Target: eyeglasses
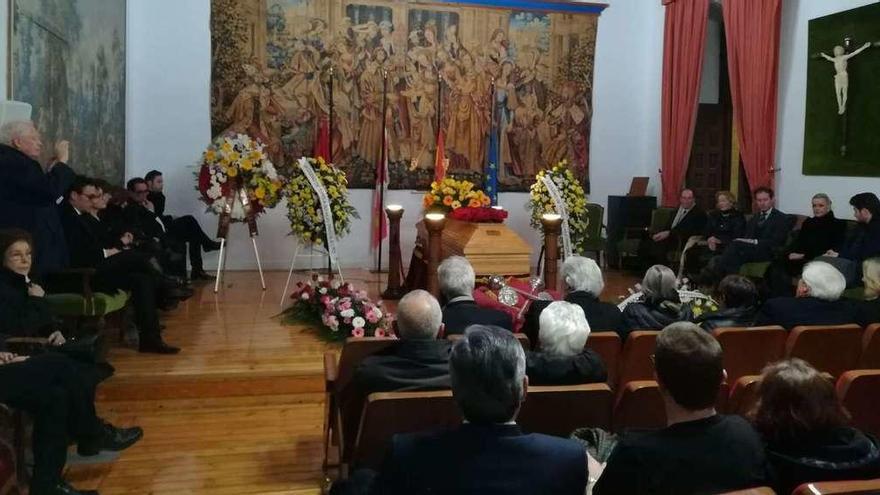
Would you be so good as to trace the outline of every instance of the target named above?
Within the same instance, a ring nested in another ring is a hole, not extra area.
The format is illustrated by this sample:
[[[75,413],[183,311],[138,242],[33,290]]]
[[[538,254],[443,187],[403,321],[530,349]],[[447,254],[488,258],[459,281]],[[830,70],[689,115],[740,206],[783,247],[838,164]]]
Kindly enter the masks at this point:
[[[142,190],[135,190],[134,193],[137,194],[147,194],[148,192],[147,188]]]
[[[93,200],[98,199],[102,197],[102,195],[100,194],[87,194],[85,195],[88,199]]]

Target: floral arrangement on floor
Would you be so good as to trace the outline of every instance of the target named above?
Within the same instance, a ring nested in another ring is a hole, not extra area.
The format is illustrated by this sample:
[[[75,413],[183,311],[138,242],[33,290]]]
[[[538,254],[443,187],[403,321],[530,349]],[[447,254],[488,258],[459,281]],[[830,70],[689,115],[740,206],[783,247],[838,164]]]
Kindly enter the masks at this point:
[[[283,189],[283,195],[287,198],[288,216],[291,227],[291,233],[307,244],[326,244],[326,229],[324,216],[318,195],[313,189],[300,167],[296,166]],[[356,209],[349,203],[348,184],[345,173],[320,158],[306,158],[325,187],[330,203],[336,236],[340,238],[350,231],[352,219],[360,217]]]
[[[366,291],[356,290],[352,284],[315,275],[305,282],[298,282],[291,296],[293,304],[282,313],[282,320],[287,323],[302,323],[317,326],[323,339],[330,341],[340,341],[350,337],[394,337],[391,324],[392,318],[383,308],[381,301],[375,303],[368,298]]]
[[[491,204],[491,200],[482,190],[476,189],[474,183],[466,180],[458,180],[453,177],[446,177],[440,182],[432,182],[430,191],[423,196],[423,205],[425,212],[439,212],[446,213],[463,207],[474,208],[480,208],[487,207]]]
[[[543,227],[541,221],[542,215],[549,213],[556,213],[555,205],[542,178],[549,176],[556,185],[565,203],[569,218],[569,225],[573,250],[578,251],[577,246],[583,245],[587,238],[587,231],[589,220],[586,207],[587,201],[586,194],[582,186],[567,165],[567,161],[563,160],[550,168],[538,172],[535,183],[530,187],[530,199],[527,205],[531,212],[530,225],[543,233]]]
[[[218,214],[223,213],[227,203],[226,198],[240,190],[245,190],[251,212],[260,215],[265,209],[274,207],[279,201],[283,183],[261,142],[243,134],[217,137],[202,155],[202,162],[197,173],[197,188],[203,201],[208,205],[208,210]],[[232,204],[231,218],[235,221],[244,221],[248,214],[240,197],[236,196]]]

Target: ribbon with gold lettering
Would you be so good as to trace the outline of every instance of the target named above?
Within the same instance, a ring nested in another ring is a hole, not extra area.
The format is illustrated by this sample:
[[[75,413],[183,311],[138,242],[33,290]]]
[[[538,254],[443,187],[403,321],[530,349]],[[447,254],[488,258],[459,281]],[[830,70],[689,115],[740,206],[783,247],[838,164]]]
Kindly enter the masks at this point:
[[[338,266],[337,259],[337,239],[330,201],[325,187],[315,172],[311,164],[307,158],[303,157],[298,162],[298,164],[312,188],[318,196],[325,228],[328,255],[332,264]]]
[[[561,231],[563,243],[563,251],[566,258],[572,257],[573,253],[571,243],[571,236],[569,222],[569,217],[564,199],[549,174],[541,178],[553,202],[556,213],[560,215],[562,222]]]

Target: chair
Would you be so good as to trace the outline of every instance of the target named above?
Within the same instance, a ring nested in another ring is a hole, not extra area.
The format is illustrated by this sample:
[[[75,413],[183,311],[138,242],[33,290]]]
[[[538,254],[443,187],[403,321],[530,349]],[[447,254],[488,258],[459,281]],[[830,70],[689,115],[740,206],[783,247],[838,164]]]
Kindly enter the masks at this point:
[[[593,203],[586,203],[586,210],[588,221],[586,238],[582,246],[582,253],[595,252],[600,265],[603,269],[607,268],[606,250],[607,248],[607,238],[602,236],[602,231],[606,228],[603,223],[604,215],[604,206]]]
[[[769,487],[764,486],[762,487],[758,487],[728,492],[725,492],[718,495],[776,495],[776,493],[773,489]]]
[[[648,330],[638,330],[630,333],[623,347],[618,374],[618,388],[622,389],[628,382],[636,380],[654,380],[654,372],[651,357],[655,350],[658,331]]]
[[[652,211],[650,228],[627,228],[623,233],[623,238],[617,242],[617,249],[619,256],[619,264],[618,268],[622,269],[623,258],[628,256],[633,257],[638,255],[640,246],[646,231],[649,233],[655,233],[663,230],[666,226],[670,224],[677,209],[669,207],[660,207]],[[677,249],[673,250],[669,253],[670,257],[673,261],[678,259],[681,247],[680,244]]]
[[[52,314],[68,321],[72,320],[76,322],[73,326],[76,334],[80,333],[79,322],[85,319],[94,320],[98,331],[102,331],[107,318],[112,315],[119,315],[121,310],[125,308],[130,298],[129,293],[119,290],[112,294],[92,291],[92,279],[95,274],[95,270],[90,268],[77,268],[75,269],[68,269],[50,275],[53,279],[70,281],[64,285],[76,285],[81,287],[81,291],[75,292],[55,293],[47,294],[46,298]],[[119,325],[120,331],[124,331],[124,326],[120,320]]]
[[[859,368],[864,369],[880,369],[880,323],[874,323],[867,327],[863,336],[861,354]]]
[[[616,386],[618,373],[618,367],[620,366],[621,342],[619,335],[615,332],[591,332],[587,340],[585,347],[594,351],[601,357],[606,367],[608,377],[607,382],[612,389]]]
[[[530,341],[527,335],[523,333],[514,333],[514,335],[525,351],[528,352],[530,349]],[[463,334],[452,334],[445,337],[453,344],[457,341],[463,338]]]
[[[760,374],[766,364],[782,359],[788,334],[781,326],[767,326],[765,327],[737,328],[717,328],[712,333],[723,349],[723,363],[728,375],[728,383],[735,383],[741,376]]]
[[[758,387],[761,379],[761,375],[746,375],[739,378],[733,385],[731,389],[726,411],[732,414],[737,414],[745,417],[758,401]]]
[[[799,326],[794,328],[789,335],[786,343],[785,358],[795,357],[803,359],[819,370],[826,372],[836,377],[845,371],[857,368],[861,352],[863,330],[857,325],[826,326]]]
[[[880,493],[880,479],[873,479],[871,480],[863,480],[841,481],[828,482],[806,483],[801,485],[795,489],[792,495],[864,495]]]
[[[607,384],[586,384],[563,386],[529,386],[526,398],[516,422],[521,425],[525,431],[564,437],[568,437],[573,430],[580,427],[598,427],[608,430],[611,425],[611,411],[613,395]]]
[[[381,464],[393,434],[409,433],[459,425],[462,419],[450,391],[433,391],[431,392],[398,392],[370,394],[365,403],[351,457],[351,466],[359,468],[370,468],[377,469]]]
[[[613,422],[613,431],[618,433],[627,428],[645,428],[656,429],[665,427],[667,418],[663,401],[657,382],[652,380],[636,380],[628,382],[620,389],[615,402],[612,416]]]
[[[838,396],[844,406],[851,413],[853,425],[860,429],[876,436],[880,436],[880,415],[877,408],[877,399],[880,395],[880,370],[851,370],[843,373],[838,380],[836,386]]]

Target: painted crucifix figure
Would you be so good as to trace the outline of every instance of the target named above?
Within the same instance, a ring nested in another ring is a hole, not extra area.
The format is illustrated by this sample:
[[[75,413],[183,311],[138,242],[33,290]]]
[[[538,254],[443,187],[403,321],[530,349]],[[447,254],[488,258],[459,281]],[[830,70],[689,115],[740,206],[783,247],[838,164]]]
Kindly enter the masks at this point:
[[[848,94],[848,60],[854,57],[872,45],[872,43],[868,42],[857,49],[850,53],[846,53],[844,47],[838,45],[833,48],[833,57],[821,52],[821,57],[833,63],[835,68],[834,83],[835,93],[838,105],[838,114],[843,115],[846,111],[846,106]]]

